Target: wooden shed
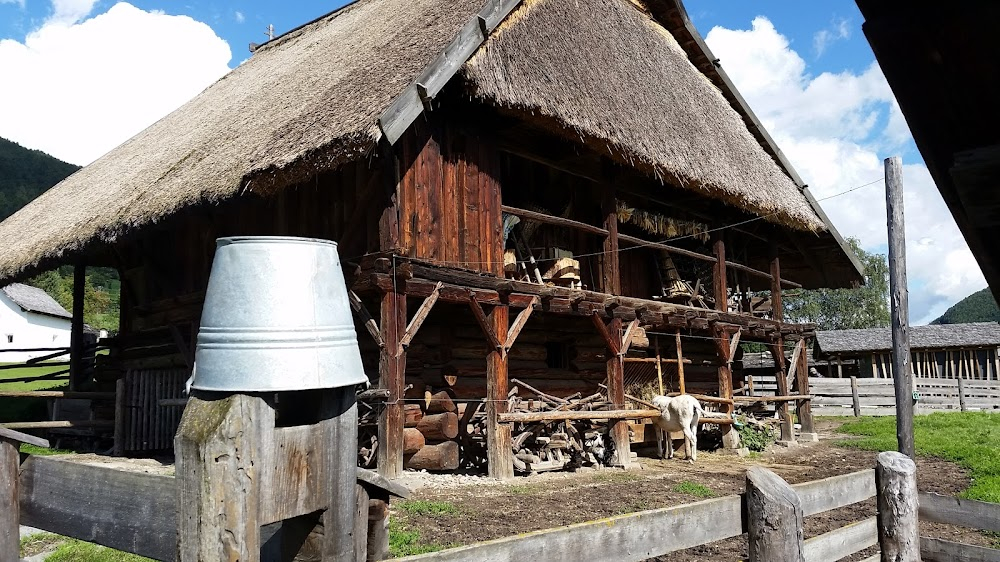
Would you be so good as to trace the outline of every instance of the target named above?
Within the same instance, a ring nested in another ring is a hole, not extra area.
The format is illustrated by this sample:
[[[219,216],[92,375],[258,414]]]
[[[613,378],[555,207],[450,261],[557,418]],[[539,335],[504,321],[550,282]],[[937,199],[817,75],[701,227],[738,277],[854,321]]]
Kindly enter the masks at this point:
[[[504,420],[512,385],[527,399],[537,392],[562,396],[607,391],[606,400],[617,410],[625,409],[626,373],[642,370],[630,382],[656,381],[656,370],[635,365],[658,364],[668,386],[729,398],[740,375],[730,368],[739,341],[758,341],[776,348],[813,337],[813,326],[782,322],[780,288],[848,287],[862,281],[859,264],[693,27],[678,0],[360,0],[261,45],[249,59],[182,107],[42,195],[1,224],[0,282],[20,279],[59,264],[117,267],[122,276],[121,332],[91,380],[73,382],[111,390],[124,379],[126,453],[168,447],[177,415],[158,401],[178,397],[192,362],[200,312],[217,236],[290,235],[337,240],[345,274],[356,296],[357,329],[369,380],[388,397],[373,408],[377,426],[369,438],[381,474],[395,477],[404,467],[404,425],[427,410],[426,397],[442,391],[463,405],[459,439],[467,460],[481,439],[491,476],[508,476],[513,469],[511,424]],[[630,462],[626,423],[610,422],[618,465]],[[475,416],[482,420],[482,433],[465,436]],[[725,443],[736,447],[736,436],[725,427]]]

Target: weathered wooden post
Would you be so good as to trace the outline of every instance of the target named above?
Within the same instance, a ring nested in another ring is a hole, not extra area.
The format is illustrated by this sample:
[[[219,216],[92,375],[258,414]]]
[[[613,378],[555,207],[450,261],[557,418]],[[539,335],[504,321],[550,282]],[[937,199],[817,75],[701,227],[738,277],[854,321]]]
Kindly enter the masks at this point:
[[[355,528],[357,515],[367,522],[369,500],[356,489],[357,421],[355,386],[367,380],[362,367],[343,276],[334,242],[291,238],[247,237],[219,240],[198,336],[192,396],[186,407],[175,440],[179,562],[218,560],[260,561],[261,554],[261,526],[281,522],[281,559],[290,559],[300,552],[319,552],[323,561],[365,559],[368,534]]]
[[[877,456],[876,473],[876,484],[878,515],[878,531],[881,550],[881,561],[886,562],[920,562],[919,522],[918,517],[918,494],[915,463],[908,457],[898,452],[890,451],[881,453]]]
[[[20,542],[19,529],[20,525],[19,510],[18,480],[20,466],[19,447],[22,442],[44,447],[49,447],[49,441],[13,430],[0,427],[0,560],[8,560],[15,561],[20,559]]]
[[[759,467],[752,467],[747,470],[746,481],[746,499],[749,558],[750,562],[795,561],[804,562],[803,513],[799,497],[792,487],[772,471]]]
[[[889,265],[891,299],[891,331],[893,347],[892,362],[897,414],[897,439],[900,452],[910,457],[914,455],[913,419],[915,395],[913,391],[909,337],[908,308],[908,293],[906,271],[902,173],[902,164],[899,157],[892,157],[884,160],[887,198]]]
[[[960,409],[960,411],[965,412],[967,409],[966,404],[966,400],[964,384],[964,379],[960,377],[957,381],[958,394]]]
[[[851,376],[850,379],[852,394],[852,403],[854,415],[856,417],[861,417],[860,401],[858,384],[856,376]]]

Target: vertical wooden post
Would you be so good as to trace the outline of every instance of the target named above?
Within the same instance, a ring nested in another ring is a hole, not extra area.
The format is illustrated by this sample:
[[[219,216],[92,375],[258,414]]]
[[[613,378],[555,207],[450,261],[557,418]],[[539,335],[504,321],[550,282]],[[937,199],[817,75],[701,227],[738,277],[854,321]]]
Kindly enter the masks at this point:
[[[120,456],[124,454],[125,424],[126,409],[125,398],[125,381],[124,376],[116,380],[115,391],[114,429],[113,444],[113,456]]]
[[[746,498],[749,557],[750,562],[770,562],[775,561],[804,562],[803,513],[799,497],[792,487],[777,475],[769,470],[755,466],[748,468],[746,476]]]
[[[804,440],[819,440],[814,430],[813,417],[811,411],[811,404],[810,400],[798,400],[796,403],[796,411],[801,428],[801,433]],[[799,363],[796,372],[798,387],[798,391],[800,395],[807,395],[810,393],[809,384],[809,375],[807,345],[802,343],[803,348],[798,358]]]
[[[262,471],[260,450],[266,427],[274,427],[274,412],[260,397],[244,395],[232,395],[217,399],[195,392],[188,402],[175,438],[176,477],[178,530],[178,562],[200,562],[206,560],[235,560],[255,562],[260,560],[260,524],[258,518]]]
[[[608,393],[614,409],[625,409],[624,366],[624,357],[620,352],[620,348],[610,351],[606,364]],[[627,468],[630,464],[630,442],[628,434],[628,426],[626,420],[608,420],[610,434],[615,446],[615,453],[617,457],[616,465]],[[608,330],[613,337],[617,337],[621,342],[622,332],[622,320],[615,318],[610,324]]]
[[[718,329],[714,330],[719,364],[717,369],[718,383],[718,396],[732,401],[733,395],[731,366],[730,335],[725,329]],[[723,449],[736,449],[740,447],[739,435],[733,428],[732,424],[720,425],[720,430],[722,434]],[[734,405],[730,403],[724,406],[726,414],[732,417],[734,410]]]
[[[885,160],[885,180],[887,193],[888,235],[891,302],[891,316],[893,351],[893,366],[897,416],[897,439],[900,451],[912,458],[914,454],[913,429],[913,410],[914,404],[913,383],[910,365],[909,325],[908,320],[908,294],[906,272],[902,171],[902,164],[899,157],[892,157]]]
[[[602,269],[603,289],[605,293],[621,295],[619,256],[619,247],[617,217],[617,202],[615,196],[614,189],[609,187],[604,193],[604,198],[602,204],[602,210],[605,216],[604,227],[609,233],[604,242],[603,251],[603,265]]]
[[[368,557],[367,553],[370,497],[368,493],[364,487],[360,484],[356,484],[356,500],[354,516],[353,541],[354,541],[354,556],[353,560],[356,562],[365,562]]]
[[[20,561],[19,538],[19,515],[18,492],[19,458],[19,442],[5,437],[0,437],[0,560]]]
[[[958,395],[959,399],[960,411],[964,412],[967,410],[966,405],[966,400],[964,384],[964,380],[959,378],[957,382],[958,388]]]
[[[383,560],[389,557],[389,515],[388,502],[383,499],[371,499],[369,503],[368,514],[367,562],[375,562]]]
[[[776,249],[773,245],[771,250],[772,256],[770,263],[771,285],[771,295],[772,317],[775,321],[783,322],[783,310],[780,277],[781,273],[780,268],[780,264]]]
[[[713,282],[714,296],[716,303],[716,310],[724,312],[728,311],[728,295],[727,280],[726,253],[724,240],[721,233],[716,233],[713,248],[714,254],[717,261],[714,268]]]
[[[86,278],[86,267],[81,263],[77,263],[74,267],[74,281],[72,295],[73,299],[72,310],[70,347],[70,390],[80,390],[82,384],[86,382],[84,378],[85,369],[83,362],[84,293]]]
[[[843,369],[842,358],[839,354],[837,357],[837,374],[838,378],[843,378]]]
[[[851,376],[850,378],[852,394],[852,401],[854,416],[859,418],[861,414],[859,394],[857,378],[856,376]]]
[[[488,472],[490,477],[504,480],[513,479],[513,457],[510,424],[499,423],[499,414],[508,412],[508,357],[503,347],[506,343],[509,324],[509,309],[507,305],[496,305],[488,315],[488,323],[496,335],[500,347],[491,350],[487,358],[486,378],[487,390],[487,438]]]
[[[326,478],[323,483],[323,492],[329,500],[327,509],[322,514],[324,529],[322,556],[324,560],[350,560],[356,549],[356,527],[352,524],[355,520],[356,501],[358,434],[358,413],[354,386],[323,390],[323,396],[320,406],[321,417],[334,422],[327,425],[327,431],[319,437],[327,445],[318,448],[322,457],[319,467],[312,467],[325,471]],[[365,541],[366,531],[359,540]]]
[[[770,347],[775,366],[776,390],[776,395],[787,396],[789,392],[785,369],[784,342],[780,337]],[[779,442],[790,443],[794,441],[794,435],[791,418],[787,401],[782,401],[777,403],[776,408],[781,419]]]
[[[380,413],[379,419],[377,460],[378,472],[383,476],[390,479],[398,477],[403,470],[403,451],[405,363],[405,349],[401,353],[399,342],[407,323],[406,302],[405,295],[395,292],[388,292],[382,295],[380,328],[383,345],[380,351],[379,368],[379,387],[389,390],[389,397]]]
[[[659,387],[659,391],[662,396],[666,394],[663,381],[662,365],[661,363],[662,359],[659,346],[659,341],[658,336],[654,336],[654,344],[656,356],[656,362],[657,372]]]
[[[920,561],[920,547],[918,513],[918,494],[915,463],[909,457],[897,452],[888,451],[880,453],[877,457],[876,470],[876,479],[878,531],[881,550],[881,560],[885,562],[908,561]]]
[[[682,395],[686,393],[685,384],[684,366],[682,348],[681,336],[680,329],[677,329],[675,333],[676,356],[679,387],[679,391]]]

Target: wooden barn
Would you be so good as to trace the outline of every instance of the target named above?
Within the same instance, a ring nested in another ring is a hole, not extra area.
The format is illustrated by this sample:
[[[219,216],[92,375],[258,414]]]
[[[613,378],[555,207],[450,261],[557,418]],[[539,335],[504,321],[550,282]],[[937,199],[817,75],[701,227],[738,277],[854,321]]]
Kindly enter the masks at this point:
[[[997,353],[1000,348],[1000,324],[993,322],[915,326],[909,329],[912,371],[917,378],[933,378],[990,381],[1000,380],[1000,360]],[[852,376],[876,378],[889,378],[893,377],[891,353],[892,347],[890,328],[817,331],[814,352],[820,363],[832,368],[832,377]]]
[[[191,369],[200,313],[217,237],[249,235],[288,235],[335,240],[355,303],[358,337],[371,386],[362,405],[361,461],[392,478],[406,466],[447,469],[462,463],[484,466],[497,478],[525,469],[523,428],[547,406],[544,419],[609,419],[615,465],[629,464],[628,392],[652,386],[716,396],[723,415],[733,412],[733,388],[742,386],[741,372],[731,369],[741,341],[805,348],[814,327],[782,322],[781,288],[848,287],[861,282],[860,266],[800,179],[742,98],[675,0],[361,0],[257,47],[249,59],[182,107],[42,195],[1,224],[0,282],[10,282],[61,264],[118,268],[122,279],[121,331],[93,373],[78,368],[72,386],[119,392],[116,443],[124,454],[141,454],[170,447],[183,385]],[[569,405],[566,398],[594,396],[606,414]],[[739,446],[726,418],[719,420],[725,447]],[[792,399],[808,432],[809,402]],[[776,368],[783,383],[791,360],[782,352]],[[804,368],[798,369],[800,393],[809,393]],[[111,405],[94,410],[97,417],[114,418]]]

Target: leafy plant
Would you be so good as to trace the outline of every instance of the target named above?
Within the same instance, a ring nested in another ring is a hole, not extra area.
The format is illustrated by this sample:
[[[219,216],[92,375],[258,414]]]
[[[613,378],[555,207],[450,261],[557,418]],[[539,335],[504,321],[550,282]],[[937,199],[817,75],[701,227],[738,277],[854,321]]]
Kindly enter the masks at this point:
[[[459,512],[458,507],[449,502],[425,500],[408,500],[398,504],[399,509],[411,516],[428,515],[453,515]]]
[[[684,481],[674,486],[674,491],[703,498],[708,498],[713,497],[716,495],[714,491],[704,485],[689,481]]]
[[[767,446],[775,442],[775,436],[773,430],[768,427],[759,427],[750,425],[746,423],[746,417],[739,421],[743,423],[737,424],[737,428],[742,444],[752,452],[761,452],[765,450]]]

